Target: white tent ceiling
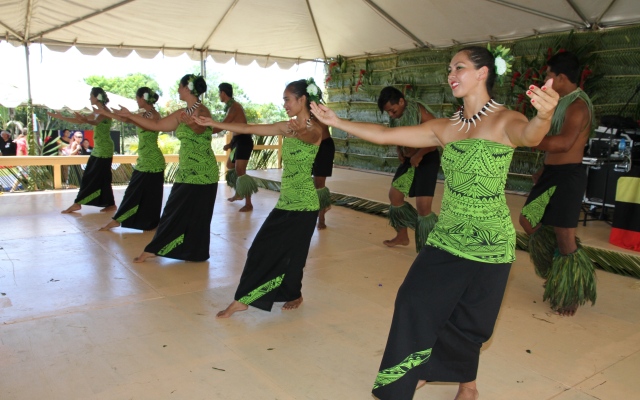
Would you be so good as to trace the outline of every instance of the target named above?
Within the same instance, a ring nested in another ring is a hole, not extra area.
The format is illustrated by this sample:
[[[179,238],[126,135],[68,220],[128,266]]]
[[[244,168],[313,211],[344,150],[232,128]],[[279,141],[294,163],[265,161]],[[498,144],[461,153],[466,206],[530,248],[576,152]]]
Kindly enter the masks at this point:
[[[83,83],[53,82],[45,86],[37,85],[33,88],[32,99],[33,106],[40,106],[55,110],[64,110],[90,112],[92,109],[89,97],[91,86]],[[0,105],[9,108],[14,108],[27,105],[27,91],[23,88],[10,84],[0,85]],[[109,106],[119,107],[120,105],[126,107],[131,110],[137,110],[138,106],[136,101],[112,93],[106,92],[109,99]]]
[[[446,47],[456,43],[467,43],[518,38],[541,33],[616,26],[640,22],[640,0],[222,0],[0,0],[0,36],[13,44],[43,43],[51,49],[63,51],[74,45],[84,54],[97,54],[105,47],[113,56],[124,57],[134,50],[142,57],[151,58],[161,52],[170,57],[187,52],[194,61],[210,55],[216,62],[225,62],[234,57],[239,64],[248,64],[254,60],[266,67],[276,62],[282,67],[289,67],[298,61],[321,60],[340,55],[347,57],[386,53],[418,47]]]

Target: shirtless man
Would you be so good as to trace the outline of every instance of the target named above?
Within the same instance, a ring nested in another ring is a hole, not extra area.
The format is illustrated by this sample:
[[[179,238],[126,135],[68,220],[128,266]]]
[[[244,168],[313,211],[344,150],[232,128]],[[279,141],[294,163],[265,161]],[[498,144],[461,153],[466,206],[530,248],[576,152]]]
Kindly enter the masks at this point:
[[[253,150],[253,142],[252,135],[248,134],[233,132],[233,137],[230,143],[222,147],[225,151],[231,149],[231,153],[227,161],[227,167],[228,169],[226,179],[228,185],[236,190],[235,195],[226,199],[231,202],[245,198],[245,204],[238,212],[248,212],[253,210],[253,206],[251,200],[251,195],[257,192],[258,188],[254,180],[246,174],[247,165]],[[218,86],[219,90],[219,100],[225,104],[226,115],[222,123],[242,123],[246,124],[247,120],[242,105],[236,102],[233,97],[233,88],[231,84],[224,82]],[[214,127],[213,132],[216,133],[223,131]]]
[[[537,274],[546,280],[544,300],[550,299],[551,308],[561,315],[574,316],[578,306],[590,301],[594,304],[596,295],[594,266],[577,241],[576,230],[587,181],[586,168],[582,163],[584,148],[592,130],[593,120],[593,107],[589,98],[578,86],[581,69],[576,56],[567,52],[557,54],[547,61],[546,80],[553,79],[553,88],[561,97],[553,117],[551,130],[536,148],[545,152],[544,170],[534,176],[535,184],[520,214],[520,224],[530,236],[529,252],[536,269]]]
[[[425,243],[429,233],[437,220],[437,216],[432,212],[431,208],[440,162],[440,156],[436,147],[418,149],[397,146],[398,159],[402,164],[398,167],[389,192],[390,205],[389,214],[390,223],[398,233],[393,239],[382,241],[386,246],[391,247],[399,245],[405,246],[409,244],[408,227],[415,229],[416,239],[416,249],[418,253]],[[382,89],[378,99],[378,106],[381,112],[386,112],[391,119],[390,127],[418,125],[435,118],[425,105],[417,101],[405,98],[403,94],[396,88],[390,86]],[[405,201],[405,196],[416,198],[417,212],[411,204]]]

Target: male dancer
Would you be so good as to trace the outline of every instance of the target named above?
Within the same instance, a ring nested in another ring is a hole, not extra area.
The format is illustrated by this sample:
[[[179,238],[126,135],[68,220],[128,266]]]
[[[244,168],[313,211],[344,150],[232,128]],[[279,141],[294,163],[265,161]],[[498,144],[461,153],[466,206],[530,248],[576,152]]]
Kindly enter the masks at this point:
[[[251,195],[257,192],[258,188],[254,180],[246,174],[247,165],[253,150],[254,145],[252,135],[248,134],[233,132],[233,137],[230,143],[222,147],[225,151],[231,149],[231,153],[227,162],[227,171],[226,180],[228,185],[236,190],[235,195],[226,199],[231,202],[245,198],[245,204],[238,212],[248,212],[253,210],[253,206],[251,200]],[[219,98],[221,102],[225,103],[225,108],[226,116],[222,122],[227,123],[247,123],[246,117],[242,105],[236,102],[233,97],[233,88],[231,84],[224,82],[218,86],[219,90]],[[214,128],[212,132],[217,133],[222,130]]]
[[[595,267],[576,237],[576,230],[587,181],[586,168],[582,163],[584,148],[592,130],[593,120],[593,107],[588,95],[579,88],[580,67],[576,55],[564,51],[547,60],[546,80],[553,78],[553,88],[561,97],[553,117],[550,132],[536,148],[546,152],[543,170],[531,191],[520,216],[520,224],[530,236],[529,253],[538,275],[546,280],[543,300],[549,299],[551,308],[561,315],[570,316],[574,315],[578,307],[587,301],[596,302]]]
[[[437,220],[436,214],[431,211],[431,207],[440,163],[440,155],[436,147],[417,149],[402,147],[397,147],[398,156],[402,164],[398,167],[389,192],[390,205],[389,216],[391,226],[397,231],[397,235],[393,239],[382,241],[386,246],[391,247],[399,245],[405,246],[409,244],[407,227],[415,229],[416,243],[416,250],[419,252],[426,242],[429,233]],[[377,102],[381,112],[386,112],[391,119],[390,123],[391,127],[419,125],[435,117],[426,105],[416,100],[405,98],[402,92],[394,87],[389,86],[382,89]],[[416,197],[417,212],[410,203],[405,201],[405,196]]]

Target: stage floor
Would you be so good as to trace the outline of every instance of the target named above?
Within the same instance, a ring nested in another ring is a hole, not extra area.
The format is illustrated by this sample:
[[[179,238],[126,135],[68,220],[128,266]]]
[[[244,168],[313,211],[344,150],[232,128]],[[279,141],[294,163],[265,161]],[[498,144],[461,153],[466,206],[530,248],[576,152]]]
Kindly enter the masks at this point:
[[[58,213],[72,203],[78,190],[0,195],[0,398],[5,399],[315,399],[369,399],[389,328],[396,291],[415,256],[414,246],[387,249],[381,241],[394,235],[385,218],[335,206],[327,215],[328,230],[314,233],[303,282],[304,303],[299,310],[283,312],[277,305],[271,313],[252,309],[221,321],[214,316],[231,301],[252,239],[277,200],[278,193],[262,189],[254,198],[254,212],[238,213],[241,204],[225,201],[233,192],[221,183],[211,226],[210,260],[193,264],[158,257],[138,265],[131,262],[154,234],[118,228],[109,233],[96,231],[110,219],[91,206],[69,216]],[[575,317],[554,316],[542,299],[542,281],[535,276],[527,254],[518,250],[493,338],[483,348],[478,379],[481,400],[610,400],[638,398],[637,378],[640,373],[640,281],[598,270],[598,304],[579,309]],[[326,184],[334,191],[386,203],[391,176],[336,168]],[[595,221],[578,231],[583,241],[589,245],[624,251],[607,243],[609,224]],[[415,399],[452,400],[457,388],[450,384],[430,384],[416,392]],[[508,195],[509,204],[516,218],[525,197]],[[280,170],[250,173],[279,181]],[[437,212],[442,188],[439,183],[434,207]],[[114,188],[118,203],[125,188]]]

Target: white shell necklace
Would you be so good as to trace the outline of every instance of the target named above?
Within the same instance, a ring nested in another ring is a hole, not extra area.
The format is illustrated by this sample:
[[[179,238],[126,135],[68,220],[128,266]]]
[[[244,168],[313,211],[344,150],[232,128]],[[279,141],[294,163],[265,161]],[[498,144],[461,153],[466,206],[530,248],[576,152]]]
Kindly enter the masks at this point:
[[[494,99],[490,99],[478,112],[468,119],[464,117],[464,104],[459,111],[455,112],[450,120],[456,122],[452,124],[454,126],[462,123],[458,131],[460,131],[466,126],[465,134],[470,129],[472,122],[474,127],[476,126],[476,118],[480,123],[481,121],[480,113],[481,114],[488,117],[487,111],[492,113],[495,112],[491,109],[498,109],[498,106],[502,106],[504,104],[497,103]]]

